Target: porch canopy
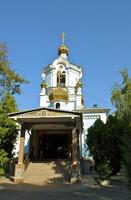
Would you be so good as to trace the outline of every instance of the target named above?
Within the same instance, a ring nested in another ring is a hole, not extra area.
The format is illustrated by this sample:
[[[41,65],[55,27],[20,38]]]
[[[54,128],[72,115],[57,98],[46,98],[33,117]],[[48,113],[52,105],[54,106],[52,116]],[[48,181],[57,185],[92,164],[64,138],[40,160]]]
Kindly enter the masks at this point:
[[[82,115],[80,112],[68,111],[63,110],[46,108],[42,107],[43,108],[38,108],[36,109],[13,113],[9,114],[9,117],[21,125],[21,133],[20,138],[19,149],[18,164],[23,164],[24,155],[24,151],[25,131],[27,130],[31,130],[31,135],[34,131],[36,136],[38,132],[38,131],[43,130],[52,131],[52,132],[56,130],[59,132],[62,130],[70,130],[72,134],[72,144],[75,143],[74,148],[74,152],[72,148],[72,159],[77,160],[78,158],[78,148],[80,151],[80,146],[79,142],[81,137],[78,136],[81,134],[82,126]],[[74,138],[77,137],[76,142],[77,140],[77,145]]]
[[[80,159],[80,140],[81,136],[80,136],[82,129],[82,114],[78,112],[68,111],[63,110],[46,108],[42,107],[37,109],[23,111],[9,114],[9,118],[12,119],[21,125],[21,133],[19,139],[19,145],[18,164],[16,164],[15,169],[15,173],[14,180],[18,181],[22,181],[24,178],[25,165],[24,158],[24,152],[25,134],[26,130],[30,130],[30,144],[31,142],[35,146],[35,150],[34,154],[38,156],[36,157],[39,158],[43,155],[45,159],[47,157],[44,155],[56,156],[57,152],[57,150],[55,155],[54,152],[57,148],[58,146],[56,145],[59,138],[59,143],[62,147],[62,141],[67,147],[69,142],[71,146],[71,160],[73,171],[76,170],[76,173],[79,178],[80,167],[79,163]],[[41,143],[37,141],[42,141],[42,147],[43,149],[40,148]],[[51,149],[47,148],[47,147],[47,143],[49,148],[49,144]],[[53,143],[50,145],[50,141],[51,142]],[[52,150],[52,148],[53,144],[54,146]],[[31,143],[30,146],[31,148]]]
[[[79,112],[71,111],[67,111],[63,110],[46,108],[42,107],[43,108],[40,108],[29,110],[19,112],[11,113],[9,114],[9,118],[10,118],[17,122],[21,125],[27,128],[36,128],[36,129],[41,127],[46,128],[55,129],[53,128],[58,128],[58,125],[61,125],[61,127],[65,128],[64,125],[67,128],[70,128],[76,124],[79,129],[82,129],[82,114]],[[66,125],[67,122],[67,127]],[[40,125],[42,126],[39,126]]]

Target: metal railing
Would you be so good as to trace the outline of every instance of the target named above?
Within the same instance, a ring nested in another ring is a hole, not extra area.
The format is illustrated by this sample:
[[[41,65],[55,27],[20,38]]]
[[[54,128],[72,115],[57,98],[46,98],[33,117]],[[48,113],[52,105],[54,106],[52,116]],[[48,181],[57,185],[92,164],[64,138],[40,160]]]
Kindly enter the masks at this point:
[[[26,170],[29,164],[31,159],[32,159],[34,150],[34,148],[33,146],[27,155],[24,160],[25,170]]]

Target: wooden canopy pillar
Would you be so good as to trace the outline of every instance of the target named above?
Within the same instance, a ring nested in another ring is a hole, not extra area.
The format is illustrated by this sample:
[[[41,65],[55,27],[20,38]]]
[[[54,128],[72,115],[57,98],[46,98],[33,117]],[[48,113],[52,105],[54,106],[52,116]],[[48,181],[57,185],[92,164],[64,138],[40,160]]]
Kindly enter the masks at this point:
[[[20,140],[19,145],[19,149],[18,160],[18,164],[23,164],[24,158],[24,149],[25,135],[25,130],[24,126],[22,126],[21,131]]]
[[[80,159],[79,144],[79,129],[76,127],[75,126],[72,130],[72,160],[71,175],[71,183],[74,183],[79,181],[80,179]]]
[[[22,125],[21,130],[21,132],[19,140],[19,149],[18,160],[18,164],[15,165],[15,171],[14,182],[18,183],[23,182],[23,176],[25,167],[24,162],[24,150],[25,134],[25,130],[26,130],[24,125]]]

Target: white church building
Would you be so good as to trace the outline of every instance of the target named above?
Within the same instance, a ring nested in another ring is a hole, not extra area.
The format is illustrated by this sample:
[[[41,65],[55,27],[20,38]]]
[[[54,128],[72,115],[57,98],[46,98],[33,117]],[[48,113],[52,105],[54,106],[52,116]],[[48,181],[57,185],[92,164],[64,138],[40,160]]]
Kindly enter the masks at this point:
[[[21,133],[18,139],[19,148],[17,144],[15,152],[18,153],[18,164],[16,165],[14,179],[15,181],[19,181],[24,180],[25,182],[29,182],[33,180],[33,176],[31,174],[31,170],[36,161],[43,161],[44,167],[48,160],[48,167],[52,165],[52,161],[55,162],[56,168],[59,168],[58,161],[63,163],[64,170],[66,167],[66,172],[64,171],[64,176],[62,171],[62,177],[68,176],[73,181],[77,176],[78,180],[80,176],[80,159],[88,159],[88,154],[86,142],[86,136],[88,132],[88,128],[98,119],[100,119],[105,123],[110,109],[104,108],[99,108],[95,105],[94,107],[90,108],[86,108],[84,105],[84,97],[82,93],[82,67],[76,64],[72,64],[68,59],[69,50],[64,42],[64,33],[63,36],[62,43],[58,50],[58,57],[50,64],[42,69],[42,79],[40,95],[40,103],[39,108],[31,110],[24,111],[16,113],[12,113],[8,116],[14,120],[21,125]],[[46,177],[45,172],[43,166],[43,179],[39,177],[39,179],[45,180],[45,176],[49,181],[53,178],[52,171],[50,176]],[[24,166],[26,166],[26,161],[23,159],[28,160],[28,168]],[[25,154],[27,154],[27,158],[23,158]],[[71,171],[71,174],[67,173],[67,171]],[[25,152],[24,147],[27,147]],[[32,179],[30,180],[31,175]]]
[[[64,38],[63,41],[61,45],[58,49],[58,58],[55,59],[52,64],[49,65],[43,68],[42,72],[42,76],[43,80],[41,84],[40,103],[40,107],[44,107],[63,110],[82,112],[83,126],[83,131],[81,140],[82,144],[82,154],[83,158],[87,158],[88,156],[87,148],[86,143],[86,137],[88,130],[89,127],[93,125],[96,120],[97,119],[101,119],[105,124],[106,122],[109,111],[109,109],[105,108],[98,108],[97,105],[93,105],[93,108],[85,108],[84,103],[84,97],[82,93],[82,67],[76,64],[72,64],[68,59],[69,50],[65,44],[64,43]]]

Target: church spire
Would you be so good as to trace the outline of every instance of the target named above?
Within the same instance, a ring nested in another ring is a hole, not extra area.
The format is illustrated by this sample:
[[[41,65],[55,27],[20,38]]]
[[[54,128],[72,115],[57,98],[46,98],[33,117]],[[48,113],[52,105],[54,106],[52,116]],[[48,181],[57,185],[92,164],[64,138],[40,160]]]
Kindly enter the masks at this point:
[[[59,56],[63,54],[64,55],[68,56],[68,54],[69,50],[65,44],[65,35],[64,31],[61,35],[62,43],[60,47],[58,49],[58,54]]]

